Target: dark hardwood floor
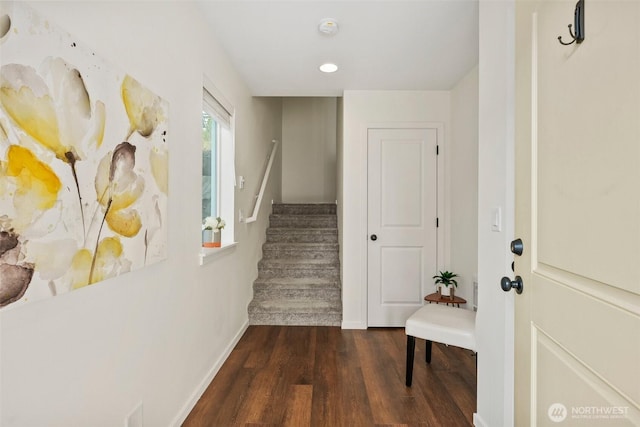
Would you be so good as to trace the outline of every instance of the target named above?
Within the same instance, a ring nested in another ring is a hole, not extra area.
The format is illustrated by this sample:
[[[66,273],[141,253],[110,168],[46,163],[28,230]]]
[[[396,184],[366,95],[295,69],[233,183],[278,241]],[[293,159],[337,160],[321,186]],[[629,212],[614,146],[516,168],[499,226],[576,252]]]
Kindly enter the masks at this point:
[[[332,427],[381,426],[471,426],[476,406],[476,378],[475,357],[470,351],[434,343],[431,365],[425,363],[424,340],[417,340],[412,388],[405,387],[406,338],[403,328],[380,328],[364,330],[342,330],[337,327],[250,326],[182,426],[328,426]]]

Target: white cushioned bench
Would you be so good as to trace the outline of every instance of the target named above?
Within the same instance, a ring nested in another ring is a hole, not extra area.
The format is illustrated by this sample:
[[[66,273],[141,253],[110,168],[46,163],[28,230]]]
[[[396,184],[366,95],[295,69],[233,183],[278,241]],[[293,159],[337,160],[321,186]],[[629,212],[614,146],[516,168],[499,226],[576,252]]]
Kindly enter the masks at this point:
[[[475,326],[476,312],[468,310],[435,304],[426,304],[407,319],[405,329],[407,340],[406,384],[409,388],[412,383],[413,366],[415,347],[415,338],[426,339],[426,362],[430,364],[432,341],[476,351],[476,339]]]

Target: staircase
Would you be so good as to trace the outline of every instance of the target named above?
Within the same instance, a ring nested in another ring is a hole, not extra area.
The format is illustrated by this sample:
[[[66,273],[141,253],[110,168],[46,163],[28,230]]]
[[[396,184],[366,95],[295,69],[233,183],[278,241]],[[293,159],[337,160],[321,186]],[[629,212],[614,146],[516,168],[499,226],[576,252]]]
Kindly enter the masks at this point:
[[[339,274],[339,251],[336,208],[336,204],[274,204],[267,235],[267,240],[263,247],[263,257],[258,266],[258,277],[254,283],[254,297],[248,308],[250,325],[297,325],[320,326],[340,326],[342,317],[341,288]]]

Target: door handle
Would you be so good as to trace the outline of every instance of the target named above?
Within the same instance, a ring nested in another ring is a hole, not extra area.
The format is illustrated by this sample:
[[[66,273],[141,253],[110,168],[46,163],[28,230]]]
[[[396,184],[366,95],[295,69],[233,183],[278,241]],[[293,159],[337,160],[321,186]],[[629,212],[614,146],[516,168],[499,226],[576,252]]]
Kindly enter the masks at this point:
[[[372,234],[370,237],[370,238],[372,241],[376,241],[377,240],[377,236],[376,234]]]
[[[517,294],[521,294],[523,291],[523,282],[521,276],[516,276],[513,281],[508,277],[503,277],[501,280],[501,287],[503,291],[508,292],[512,289],[516,290]]]

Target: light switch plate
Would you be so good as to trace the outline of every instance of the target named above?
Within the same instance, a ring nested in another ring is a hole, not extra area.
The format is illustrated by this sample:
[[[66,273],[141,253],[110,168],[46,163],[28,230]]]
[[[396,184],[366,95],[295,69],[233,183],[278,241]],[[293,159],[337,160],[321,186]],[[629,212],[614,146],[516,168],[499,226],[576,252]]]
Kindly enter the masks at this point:
[[[500,232],[502,231],[502,227],[501,208],[499,207],[494,207],[492,210],[492,219],[491,230],[494,232]]]

